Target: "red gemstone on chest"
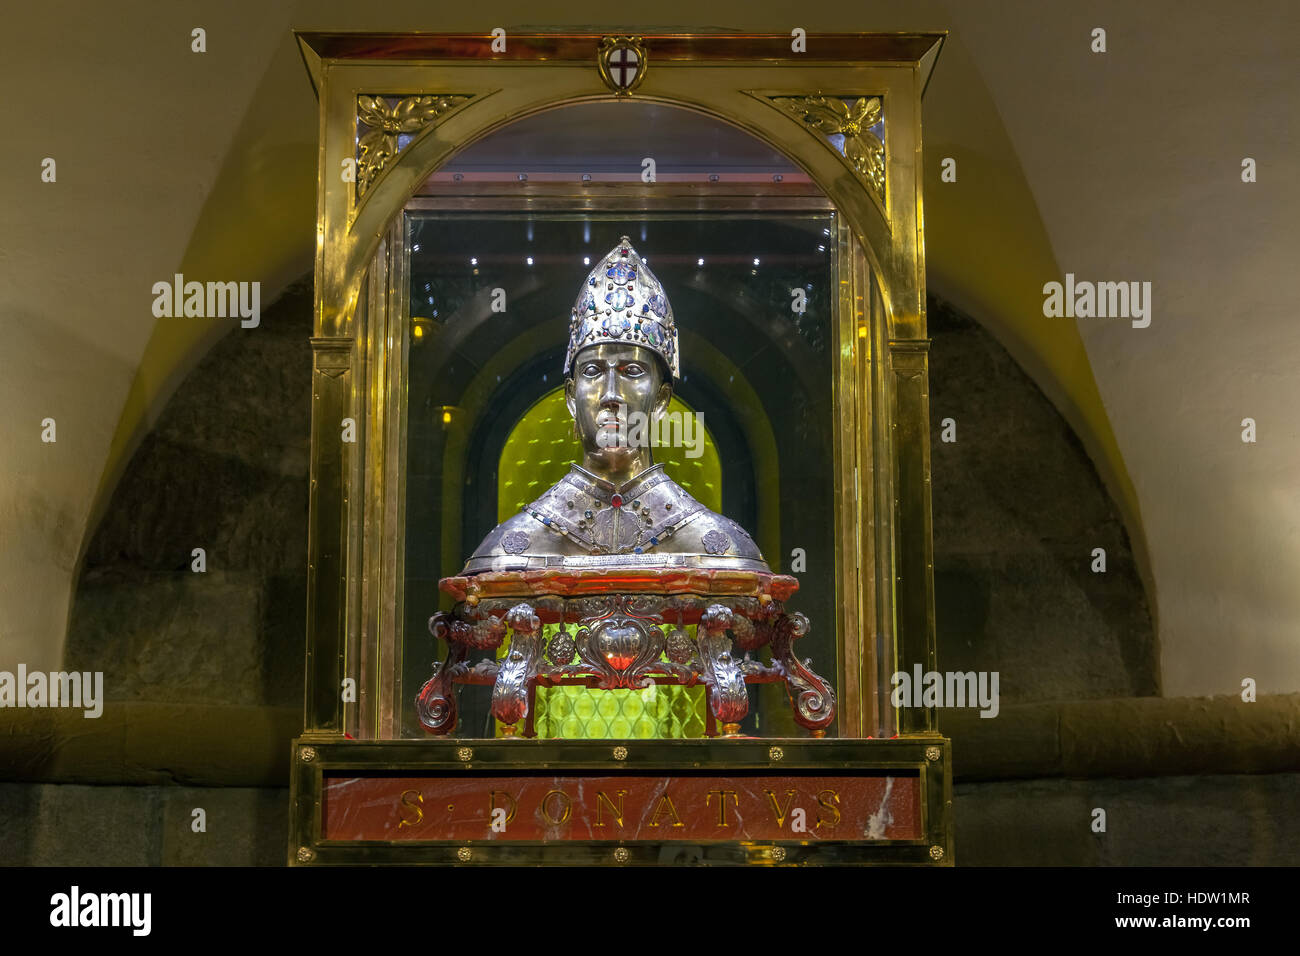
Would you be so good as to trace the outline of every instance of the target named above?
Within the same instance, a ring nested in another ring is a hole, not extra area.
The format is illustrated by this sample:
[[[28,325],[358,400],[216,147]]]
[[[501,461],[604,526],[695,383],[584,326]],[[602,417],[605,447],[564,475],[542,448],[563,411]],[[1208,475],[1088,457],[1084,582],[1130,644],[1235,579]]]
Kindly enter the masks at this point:
[[[611,505],[615,508],[621,508],[623,501],[622,496],[618,494],[614,494],[611,499]]]

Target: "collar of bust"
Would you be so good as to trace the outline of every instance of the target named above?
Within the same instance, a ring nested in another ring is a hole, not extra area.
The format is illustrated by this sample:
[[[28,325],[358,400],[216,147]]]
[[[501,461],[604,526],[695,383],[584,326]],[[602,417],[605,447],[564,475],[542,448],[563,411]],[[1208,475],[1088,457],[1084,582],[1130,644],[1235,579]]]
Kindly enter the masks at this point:
[[[589,484],[604,494],[598,495],[593,493],[593,497],[600,497],[606,500],[614,494],[618,494],[625,498],[633,497],[648,482],[658,474],[662,473],[663,463],[656,463],[619,486],[588,471],[574,462],[571,469],[577,474],[572,477]]]

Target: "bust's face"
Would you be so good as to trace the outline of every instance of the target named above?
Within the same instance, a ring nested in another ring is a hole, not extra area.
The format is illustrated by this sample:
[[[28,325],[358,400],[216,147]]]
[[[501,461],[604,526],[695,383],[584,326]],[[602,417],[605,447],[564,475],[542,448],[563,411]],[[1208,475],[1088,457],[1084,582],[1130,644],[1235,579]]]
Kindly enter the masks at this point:
[[[671,383],[666,381],[655,353],[639,345],[623,343],[605,343],[585,348],[575,357],[573,378],[566,384],[566,404],[577,425],[584,452],[615,462],[619,457],[637,453],[637,435],[648,435],[649,429],[628,428],[637,420],[632,416],[645,416],[644,421],[652,421],[666,411],[671,395]]]

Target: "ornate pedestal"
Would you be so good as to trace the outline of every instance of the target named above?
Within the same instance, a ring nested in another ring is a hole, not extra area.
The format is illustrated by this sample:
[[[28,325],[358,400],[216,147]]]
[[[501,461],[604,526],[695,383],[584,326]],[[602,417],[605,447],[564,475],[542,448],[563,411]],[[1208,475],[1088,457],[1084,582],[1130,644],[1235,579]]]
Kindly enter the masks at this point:
[[[442,579],[440,588],[458,600],[454,609],[431,617],[430,633],[447,642],[449,651],[415,701],[422,726],[435,735],[452,734],[457,722],[456,685],[492,685],[491,711],[513,737],[522,721],[524,737],[533,737],[534,697],[537,686],[579,685],[600,689],[643,688],[655,684],[708,687],[708,735],[735,735],[748,711],[746,684],[784,682],[797,722],[819,738],[835,717],[835,696],[830,684],[794,655],[794,642],[810,630],[805,615],[785,612],[785,602],[799,587],[794,577],[761,572],[670,568],[589,569],[493,572]],[[508,654],[469,663],[473,651],[496,651],[508,637]],[[771,664],[765,664],[754,655],[770,644]],[[560,629],[544,639],[544,624],[557,624]],[[686,628],[696,625],[695,637]]]

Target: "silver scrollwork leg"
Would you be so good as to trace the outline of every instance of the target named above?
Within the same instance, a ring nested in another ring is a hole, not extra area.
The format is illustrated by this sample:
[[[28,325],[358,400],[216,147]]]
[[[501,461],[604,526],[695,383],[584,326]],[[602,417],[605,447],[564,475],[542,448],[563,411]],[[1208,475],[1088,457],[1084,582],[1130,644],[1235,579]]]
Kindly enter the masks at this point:
[[[494,716],[505,725],[505,736],[515,736],[517,724],[527,717],[529,708],[529,690],[535,680],[540,659],[541,621],[530,604],[520,602],[506,613],[506,622],[511,632],[510,648],[505,659],[501,661],[492,693],[491,710]]]
[[[709,704],[715,719],[721,724],[724,736],[739,733],[739,725],[748,712],[748,696],[743,673],[732,655],[732,643],[726,632],[733,620],[733,612],[722,604],[709,605],[701,617],[697,634],[705,682],[709,689]]]
[[[797,613],[788,616],[783,614],[774,622],[772,632],[772,661],[783,671],[787,690],[793,707],[795,720],[817,737],[823,736],[834,719],[836,705],[834,691],[830,684],[811,669],[808,662],[800,662],[794,652],[794,641],[808,633],[809,623],[805,615]]]
[[[429,624],[430,633],[436,638],[448,642],[448,652],[446,660],[435,665],[432,677],[425,683],[416,699],[416,707],[418,718],[426,731],[439,735],[449,735],[455,728],[457,720],[457,706],[454,683],[456,678],[464,672],[468,647],[453,634],[452,617],[443,611],[432,615]]]

